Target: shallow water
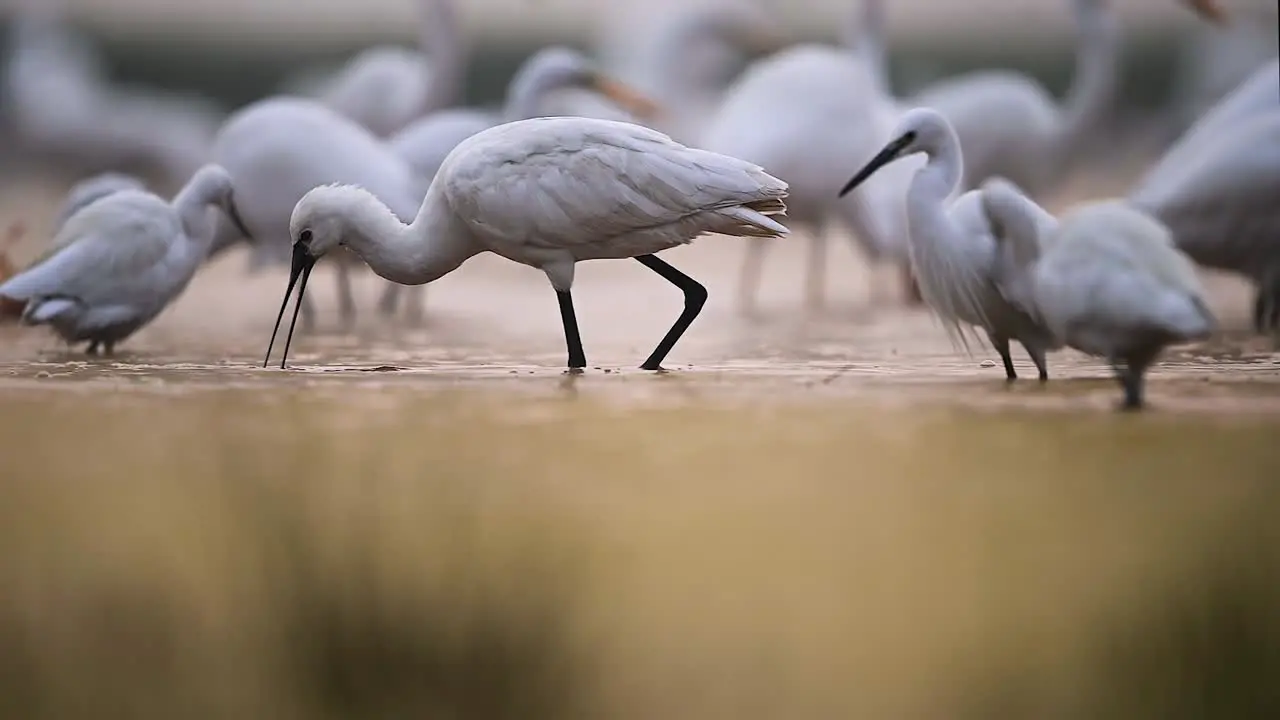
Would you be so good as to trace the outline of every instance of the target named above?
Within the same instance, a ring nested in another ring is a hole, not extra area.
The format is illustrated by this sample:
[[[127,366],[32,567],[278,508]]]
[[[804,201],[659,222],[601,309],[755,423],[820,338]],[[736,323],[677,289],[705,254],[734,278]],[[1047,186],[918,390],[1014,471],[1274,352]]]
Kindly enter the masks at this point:
[[[374,280],[358,282],[363,324],[351,335],[335,331],[331,280],[318,270],[310,286],[321,308],[321,331],[295,340],[289,371],[259,367],[284,284],[282,271],[244,278],[242,256],[227,257],[203,272],[180,302],[111,358],[84,358],[41,333],[0,327],[0,584],[12,590],[0,614],[0,633],[23,617],[46,693],[60,697],[122,696],[154,684],[148,675],[87,683],[88,640],[54,640],[63,620],[37,620],[40,608],[80,608],[99,587],[136,587],[142,618],[160,596],[183,621],[181,662],[155,717],[199,704],[213,682],[237,688],[233,704],[243,716],[299,701],[261,665],[264,649],[282,646],[262,630],[292,611],[259,563],[282,541],[259,528],[244,488],[266,488],[305,518],[303,540],[342,591],[454,596],[459,586],[531,603],[567,576],[562,634],[579,702],[608,717],[982,717],[1015,702],[1021,716],[1105,716],[1079,698],[1115,698],[1112,638],[1150,618],[1211,569],[1262,556],[1250,510],[1265,505],[1280,468],[1280,353],[1246,332],[1247,293],[1235,282],[1212,279],[1222,338],[1171,352],[1150,376],[1148,413],[1115,414],[1118,389],[1100,362],[1064,351],[1051,357],[1052,382],[1007,385],[989,350],[958,351],[926,314],[884,305],[895,276],[869,273],[834,246],[828,314],[816,316],[798,310],[803,241],[776,248],[765,281],[763,320],[744,320],[734,313],[735,241],[711,237],[666,257],[708,285],[713,300],[659,375],[635,369],[680,310],[680,294],[634,262],[586,263],[575,291],[590,369],[567,377],[555,298],[538,272],[480,257],[428,291],[428,324],[407,330],[373,317]],[[192,635],[191,623],[235,632]]]

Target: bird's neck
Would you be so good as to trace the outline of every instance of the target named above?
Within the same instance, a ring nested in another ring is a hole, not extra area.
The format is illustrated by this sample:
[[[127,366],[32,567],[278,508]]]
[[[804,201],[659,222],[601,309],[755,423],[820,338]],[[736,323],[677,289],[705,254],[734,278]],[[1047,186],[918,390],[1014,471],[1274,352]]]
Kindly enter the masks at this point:
[[[1095,129],[1111,107],[1117,85],[1119,50],[1119,28],[1110,10],[1099,0],[1076,0],[1078,36],[1075,68],[1072,83],[1063,104],[1063,120],[1058,132],[1053,163],[1066,163],[1078,150],[1081,141]]]
[[[958,236],[962,234],[947,211],[951,197],[960,185],[962,168],[958,143],[953,142],[931,149],[928,153],[928,161],[914,176],[907,192],[907,207],[909,227],[909,240],[914,254],[943,251],[959,244]]]
[[[418,215],[411,224],[405,225],[385,206],[359,205],[348,215],[344,238],[345,245],[365,261],[375,273],[393,282],[409,285],[429,283],[455,269],[478,251],[464,227],[458,222],[437,190],[433,188],[428,194]]]
[[[208,253],[217,231],[218,222],[213,209],[215,205],[215,195],[220,191],[215,186],[196,179],[180,190],[174,199],[173,204],[188,242],[188,250],[202,258]]]

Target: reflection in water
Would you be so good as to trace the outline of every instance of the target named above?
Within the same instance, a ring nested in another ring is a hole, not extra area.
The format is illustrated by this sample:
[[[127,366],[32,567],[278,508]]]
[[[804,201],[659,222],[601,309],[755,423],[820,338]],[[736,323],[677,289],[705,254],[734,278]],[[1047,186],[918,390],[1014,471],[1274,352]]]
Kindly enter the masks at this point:
[[[85,708],[116,707],[120,717],[984,717],[1169,717],[1158,704],[1135,706],[1118,672],[1180,708],[1200,684],[1222,692],[1212,711],[1247,696],[1255,676],[1222,678],[1207,671],[1275,650],[1275,585],[1258,568],[1277,558],[1277,537],[1258,507],[1274,507],[1276,420],[1195,413],[1121,417],[1109,413],[903,405],[862,397],[764,399],[709,392],[715,377],[673,374],[634,382],[663,388],[647,396],[610,390],[603,373],[570,379],[544,371],[518,385],[427,382],[420,373],[274,373],[271,393],[246,370],[242,379],[215,393],[178,383],[28,381],[7,388],[0,424],[0,631],[6,649],[0,692],[12,717],[69,717]]]

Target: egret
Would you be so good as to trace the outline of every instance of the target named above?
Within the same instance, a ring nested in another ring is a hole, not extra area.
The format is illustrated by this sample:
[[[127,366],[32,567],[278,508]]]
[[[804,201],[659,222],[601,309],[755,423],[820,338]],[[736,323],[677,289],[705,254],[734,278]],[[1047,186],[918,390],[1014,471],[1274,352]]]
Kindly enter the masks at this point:
[[[1133,205],[1155,216],[1171,229],[1177,246],[1199,264],[1244,275],[1258,286],[1252,318],[1257,332],[1280,331],[1280,177],[1280,60],[1265,64],[1188,130],[1128,196]]]
[[[388,140],[391,148],[411,165],[419,176],[428,180],[434,177],[445,157],[464,139],[493,125],[541,116],[541,109],[549,93],[558,89],[577,88],[592,90],[639,118],[649,118],[657,111],[653,103],[619,82],[600,73],[585,56],[567,47],[553,46],[540,50],[525,61],[510,82],[502,111],[496,112],[477,109],[459,108],[438,112],[414,122]],[[408,313],[410,321],[419,320],[423,311],[425,286],[416,286],[409,290]],[[379,307],[385,315],[395,315],[402,286],[391,284],[386,287]]]
[[[215,139],[212,157],[230,173],[238,190],[240,210],[255,239],[255,262],[288,262],[290,212],[307,191],[315,187],[333,183],[357,184],[374,193],[406,222],[414,217],[430,179],[421,177],[383,141],[369,133],[364,127],[312,100],[276,96],[253,103],[230,116]],[[336,266],[341,321],[348,327],[355,319],[355,305],[351,290],[347,257]],[[303,307],[304,328],[311,325],[312,313],[309,305]]]
[[[1010,354],[1011,339],[1023,345],[1037,367],[1040,381],[1048,380],[1046,353],[1058,346],[1051,333],[1026,312],[1007,301],[1000,283],[1003,262],[994,233],[982,210],[980,191],[972,190],[952,199],[963,178],[963,159],[957,135],[943,115],[929,108],[916,108],[904,114],[890,142],[847,183],[839,194],[851,192],[887,163],[922,152],[927,158],[925,165],[915,172],[906,195],[908,236],[912,267],[924,300],[944,324],[953,339],[965,342],[965,330],[971,326],[981,328],[1001,357],[1009,382],[1017,378]],[[1043,214],[1036,219],[1043,233],[1055,225],[1053,217]]]
[[[986,177],[1005,177],[1036,198],[1053,189],[1065,176],[1083,143],[1112,106],[1118,82],[1119,48],[1119,28],[1107,0],[1072,0],[1079,34],[1073,83],[1060,107],[1040,84],[1020,73],[1000,70],[981,71],[942,80],[914,95],[907,104],[935,109],[944,115],[955,130],[965,157],[966,168],[961,187],[976,188]]]
[[[1135,410],[1143,406],[1144,374],[1168,345],[1208,338],[1215,324],[1192,262],[1175,247],[1170,230],[1154,218],[1122,200],[1089,203],[1066,212],[1047,240],[1041,238],[1035,214],[1037,207],[1006,182],[988,183],[982,190],[982,205],[993,226],[1000,227],[1013,265],[1008,274],[1019,278],[1019,286],[1006,295],[1022,310],[1033,316],[1060,342],[1085,353],[1107,359],[1123,389],[1122,409]]]
[[[23,324],[51,326],[69,345],[89,341],[88,354],[97,354],[100,345],[106,354],[112,354],[114,346],[146,325],[183,291],[205,257],[214,238],[215,226],[206,210],[210,207],[220,207],[231,221],[242,225],[234,202],[231,176],[219,166],[202,167],[170,202],[144,190],[126,189],[110,194],[76,212],[59,231],[50,249],[24,270],[0,285],[0,297],[25,305],[21,317]]]
[[[452,271],[474,255],[488,251],[543,271],[557,294],[571,372],[587,366],[571,295],[577,261],[633,258],[682,290],[686,306],[674,325],[641,367],[659,371],[663,360],[701,310],[708,295],[704,287],[653,254],[689,242],[706,232],[737,236],[783,236],[789,231],[773,218],[784,215],[787,185],[751,163],[682,145],[647,127],[591,118],[558,117],[523,120],[487,129],[461,142],[444,162],[413,221],[406,225],[371,193],[352,186],[325,186],[311,190],[295,207],[289,227],[294,244],[289,284],[276,321],[277,331],[296,281],[301,304],[309,274],[317,259],[342,246],[352,251],[382,277],[403,284],[426,284]],[[280,366],[284,366],[293,329],[292,322]]]

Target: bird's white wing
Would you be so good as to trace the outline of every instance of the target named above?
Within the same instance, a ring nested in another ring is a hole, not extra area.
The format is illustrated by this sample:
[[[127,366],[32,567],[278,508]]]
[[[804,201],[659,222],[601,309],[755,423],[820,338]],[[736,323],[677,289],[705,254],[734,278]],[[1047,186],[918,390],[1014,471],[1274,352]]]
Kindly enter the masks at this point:
[[[748,205],[764,214],[782,213],[788,186],[749,162],[683,146],[660,133],[637,125],[585,118],[542,118],[499,126],[466,140],[444,164],[446,198],[463,219],[484,225],[474,228],[500,240],[535,247],[570,248],[575,245],[598,243],[633,232],[673,225],[703,212]],[[700,232],[690,227],[685,242]]]
[[[131,280],[155,266],[165,258],[172,243],[182,232],[178,219],[167,203],[150,194],[136,191],[120,191],[109,199],[88,206],[70,218],[53,243],[53,250],[0,287],[0,293],[15,300],[28,300],[35,297],[63,296],[91,302],[114,286]]]
[[[1280,110],[1268,116],[1259,117],[1231,128],[1211,144],[1203,144],[1198,152],[1184,156],[1181,162],[1166,168],[1166,175],[1152,178],[1129,197],[1134,205],[1153,214],[1172,229],[1177,246],[1198,262],[1208,266],[1254,274],[1261,264],[1274,261],[1280,250]]]

